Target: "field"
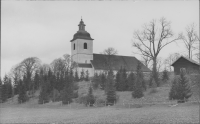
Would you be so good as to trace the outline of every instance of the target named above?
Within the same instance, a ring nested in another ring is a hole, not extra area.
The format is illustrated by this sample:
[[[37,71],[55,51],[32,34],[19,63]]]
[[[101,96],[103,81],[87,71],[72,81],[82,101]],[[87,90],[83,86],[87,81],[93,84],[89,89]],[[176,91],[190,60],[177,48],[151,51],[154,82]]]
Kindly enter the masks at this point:
[[[147,106],[140,108],[115,107],[115,106],[111,107],[87,108],[86,107],[75,109],[69,108],[69,106],[57,107],[39,107],[35,108],[15,106],[11,107],[4,107],[0,108],[0,123],[134,123],[142,123],[140,124],[149,123],[167,123],[165,124],[174,123],[199,123],[199,104],[194,104],[185,103],[177,106],[172,107],[167,105],[163,105]]]
[[[185,103],[177,104],[177,101],[171,101],[168,99],[168,95],[170,88],[169,84],[156,88],[154,92],[151,92],[151,88],[144,92],[145,97],[138,99],[133,99],[131,96],[131,92],[116,92],[119,97],[118,101],[115,106],[93,107],[87,107],[82,104],[77,103],[73,103],[69,105],[62,105],[61,102],[52,102],[41,105],[37,104],[39,92],[36,93],[36,96],[31,99],[27,102],[23,104],[17,104],[17,95],[13,99],[9,99],[6,103],[0,104],[0,123],[139,123],[143,124],[150,123],[162,123],[166,124],[173,123],[199,123],[200,114],[199,116],[200,109],[199,106],[199,100],[198,87],[194,86],[192,89],[194,95]],[[79,95],[87,94],[87,83],[82,82],[79,86]],[[102,99],[105,98],[104,91],[100,90],[95,90],[94,93],[95,96]]]

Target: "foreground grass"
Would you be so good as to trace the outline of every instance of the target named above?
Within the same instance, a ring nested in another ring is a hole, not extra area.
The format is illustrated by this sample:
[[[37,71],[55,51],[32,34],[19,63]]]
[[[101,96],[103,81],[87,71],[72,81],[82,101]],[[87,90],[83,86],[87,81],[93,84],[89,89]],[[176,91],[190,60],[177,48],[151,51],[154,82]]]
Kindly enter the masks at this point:
[[[199,104],[192,104],[184,103],[174,107],[170,107],[166,105],[164,106],[150,106],[152,107],[147,106],[140,108],[119,108],[115,106],[113,107],[90,108],[85,108],[87,107],[76,109],[71,109],[67,106],[60,107],[56,108],[44,108],[40,107],[40,108],[16,107],[4,107],[0,108],[0,123],[134,123],[142,123],[140,124],[149,123],[167,123],[165,124],[172,123],[199,123]]]

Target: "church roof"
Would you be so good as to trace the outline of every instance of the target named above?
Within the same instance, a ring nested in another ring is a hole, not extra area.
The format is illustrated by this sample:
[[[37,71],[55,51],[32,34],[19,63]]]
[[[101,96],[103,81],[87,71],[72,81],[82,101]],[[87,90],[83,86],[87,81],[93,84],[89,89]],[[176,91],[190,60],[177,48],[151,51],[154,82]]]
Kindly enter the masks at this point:
[[[91,40],[95,40],[93,39],[92,39],[90,35],[85,29],[85,25],[83,21],[82,22],[82,18],[81,20],[78,26],[79,26],[79,30],[78,30],[76,34],[75,32],[73,39],[69,42],[71,42],[77,39],[82,39]]]
[[[138,60],[134,57],[128,56],[110,55],[112,56],[110,58],[113,63],[112,62],[112,66],[111,64],[113,70],[118,70],[122,67],[123,67],[128,71],[136,71],[137,67],[137,63],[140,62],[142,65],[142,71],[145,72],[150,72],[150,69],[149,69],[145,66]],[[93,60],[91,60],[92,66],[93,64],[94,69],[99,70],[105,70],[107,69],[106,62],[107,58],[108,60],[108,55],[100,54],[93,54]]]
[[[92,68],[92,65],[91,64],[83,63],[78,63],[78,67],[85,68]]]

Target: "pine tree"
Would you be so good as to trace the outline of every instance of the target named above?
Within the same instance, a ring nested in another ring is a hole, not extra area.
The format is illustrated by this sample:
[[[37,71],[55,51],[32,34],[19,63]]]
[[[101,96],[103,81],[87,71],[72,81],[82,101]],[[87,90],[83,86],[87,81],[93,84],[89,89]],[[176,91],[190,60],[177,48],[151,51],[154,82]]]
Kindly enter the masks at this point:
[[[115,81],[116,82],[115,86],[117,91],[120,91],[120,81],[121,69],[117,71]]]
[[[2,89],[3,83],[2,85],[1,76],[0,79],[0,103],[2,103]]]
[[[19,82],[19,90],[18,103],[20,103],[20,104],[25,102],[29,99],[28,98],[26,93],[25,82],[20,79]]]
[[[95,102],[95,98],[93,94],[93,90],[91,86],[90,85],[88,92],[86,103],[86,105],[93,106]]]
[[[69,82],[65,83],[64,89],[61,91],[61,99],[63,104],[70,104],[72,101],[73,96],[74,98],[74,80],[73,71],[71,67],[70,69],[69,78]]]
[[[39,89],[40,79],[38,72],[36,72],[34,78],[34,88],[35,90]]]
[[[106,75],[103,73],[101,73],[100,76],[100,87],[103,91],[105,89],[106,79]]]
[[[177,80],[175,78],[172,82],[172,84],[169,94],[169,100],[173,100],[178,98],[177,95],[177,91],[176,93],[177,89]]]
[[[6,102],[8,98],[8,89],[7,85],[8,79],[7,75],[5,75],[3,81],[2,88],[2,93],[1,91],[2,96],[1,100],[2,98],[2,102]]]
[[[100,75],[99,77],[98,73],[95,73],[93,78],[92,79],[92,85],[94,89],[97,89],[100,85]]]
[[[188,99],[190,97],[191,97],[192,94],[188,79],[187,79],[186,75],[185,70],[181,69],[183,70],[180,70],[180,76],[178,80],[178,84],[176,89],[177,91],[176,90],[177,94],[177,100],[179,100],[183,101],[184,99],[184,101]]]
[[[136,79],[135,86],[132,93],[132,97],[135,98],[140,98],[144,96],[143,93],[142,85],[143,77],[141,69],[141,63],[138,63],[137,68]]]
[[[78,82],[79,80],[78,72],[76,68],[75,75],[75,81]]]
[[[114,76],[113,71],[111,70],[109,70],[106,82],[107,84],[106,92],[107,98],[106,97],[107,103],[107,105],[113,105],[116,101],[116,93],[114,85],[115,85]]]
[[[163,72],[162,79],[162,81],[165,81],[169,80],[168,70],[167,72],[166,68]]]
[[[42,79],[40,93],[38,103],[41,104],[48,103],[49,101],[49,92],[51,92],[47,90],[49,90],[49,82],[47,76],[48,75],[44,75],[44,78]]]
[[[85,78],[85,73],[83,69],[82,68],[80,79],[82,82]]]
[[[121,81],[120,81],[122,85],[121,84],[122,88],[122,91],[127,91],[128,90],[127,79],[127,73],[125,68],[123,68],[121,77]]]
[[[128,80],[127,78],[128,82],[128,90],[130,91],[134,91],[132,90],[136,88],[134,88],[135,86],[135,76],[133,72],[131,72],[128,76]]]
[[[86,72],[85,81],[89,81],[89,74],[88,69]]]

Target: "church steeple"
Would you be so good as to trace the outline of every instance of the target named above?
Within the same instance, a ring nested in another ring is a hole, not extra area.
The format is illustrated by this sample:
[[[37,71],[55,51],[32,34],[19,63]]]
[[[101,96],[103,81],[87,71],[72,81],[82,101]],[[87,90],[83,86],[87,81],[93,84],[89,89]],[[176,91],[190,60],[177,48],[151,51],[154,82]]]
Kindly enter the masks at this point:
[[[79,26],[79,31],[85,31],[85,25],[83,21],[82,22],[82,17],[81,20],[78,26]]]

